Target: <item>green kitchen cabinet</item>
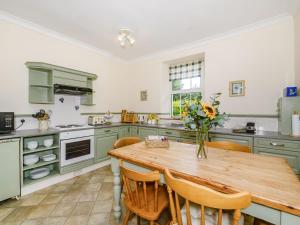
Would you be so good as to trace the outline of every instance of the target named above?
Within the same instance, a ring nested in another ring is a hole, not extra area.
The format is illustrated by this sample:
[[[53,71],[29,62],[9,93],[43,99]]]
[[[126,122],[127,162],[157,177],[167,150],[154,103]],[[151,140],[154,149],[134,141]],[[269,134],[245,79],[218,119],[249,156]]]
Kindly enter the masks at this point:
[[[0,163],[1,167],[0,174],[0,201],[20,195],[20,185],[21,187],[20,178],[20,139],[6,139],[4,140],[0,140]]]
[[[118,132],[118,136],[119,138],[124,137],[132,136],[130,134],[130,126],[121,126],[120,128],[119,126]]]
[[[169,140],[174,141],[180,142],[180,132],[179,130],[171,129],[159,129],[158,132],[159,135],[168,137]]]
[[[108,135],[101,135],[95,136],[95,162],[103,161],[104,160],[108,159],[108,154],[107,154],[109,150],[113,149],[113,145],[114,143],[118,138],[118,133],[112,133]]]
[[[139,135],[139,127],[135,126],[130,126],[130,136],[138,137]]]
[[[148,136],[151,135],[158,135],[158,130],[157,128],[153,128],[139,127],[139,137],[143,139]]]
[[[251,149],[252,151],[253,147],[253,137],[249,136],[235,135],[219,134],[211,133],[209,135],[209,140],[212,141],[229,141],[237,143],[242,145],[249,146]]]

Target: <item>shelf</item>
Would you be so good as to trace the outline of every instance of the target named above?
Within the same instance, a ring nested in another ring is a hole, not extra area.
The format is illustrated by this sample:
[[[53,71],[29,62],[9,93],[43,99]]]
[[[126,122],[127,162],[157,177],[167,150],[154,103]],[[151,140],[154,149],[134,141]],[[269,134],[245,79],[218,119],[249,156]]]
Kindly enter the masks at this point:
[[[41,161],[35,164],[28,166],[23,166],[23,171],[29,170],[44,166],[59,162],[59,159],[57,159],[47,162]]]
[[[25,178],[24,177],[23,186],[26,185],[32,184],[38,182],[48,179],[51,177],[53,177],[59,175],[59,171],[57,170],[52,170],[48,176],[35,180],[33,180],[28,177],[29,178]]]
[[[29,85],[32,87],[36,87],[47,88],[51,88],[54,86],[50,85],[44,85],[34,84]]]
[[[23,155],[28,154],[30,154],[40,152],[50,150],[59,148],[59,145],[55,145],[55,146],[48,147],[44,147],[43,145],[43,147],[39,147],[36,149],[32,150],[28,149],[24,149],[23,151]]]

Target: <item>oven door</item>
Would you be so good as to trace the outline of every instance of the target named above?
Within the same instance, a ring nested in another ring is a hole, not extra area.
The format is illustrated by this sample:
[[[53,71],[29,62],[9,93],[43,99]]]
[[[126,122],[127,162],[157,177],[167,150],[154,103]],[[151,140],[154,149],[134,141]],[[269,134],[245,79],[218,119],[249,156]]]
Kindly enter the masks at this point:
[[[90,137],[75,138],[73,139],[61,140],[61,166],[64,166],[90,159],[94,157],[94,136],[88,136]]]

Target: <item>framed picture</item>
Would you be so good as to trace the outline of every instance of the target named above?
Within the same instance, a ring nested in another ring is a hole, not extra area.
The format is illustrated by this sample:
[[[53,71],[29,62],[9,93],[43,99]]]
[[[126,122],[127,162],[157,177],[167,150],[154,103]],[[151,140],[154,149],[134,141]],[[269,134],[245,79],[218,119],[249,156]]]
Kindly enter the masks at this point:
[[[237,81],[230,81],[229,84],[229,96],[232,97],[245,96],[245,80],[239,80]]]
[[[142,90],[144,91],[140,91],[140,100],[143,101],[147,101],[147,90]]]

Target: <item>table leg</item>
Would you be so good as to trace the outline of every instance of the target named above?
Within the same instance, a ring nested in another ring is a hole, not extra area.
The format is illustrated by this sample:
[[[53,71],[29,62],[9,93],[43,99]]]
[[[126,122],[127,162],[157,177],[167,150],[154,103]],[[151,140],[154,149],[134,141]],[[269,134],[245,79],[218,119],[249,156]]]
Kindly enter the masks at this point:
[[[119,161],[115,158],[111,158],[111,166],[114,178],[113,180],[114,182],[114,188],[113,186],[114,194],[114,205],[113,209],[114,213],[114,216],[117,221],[119,221],[121,216],[121,208],[120,203],[121,193],[120,176],[120,170]]]

